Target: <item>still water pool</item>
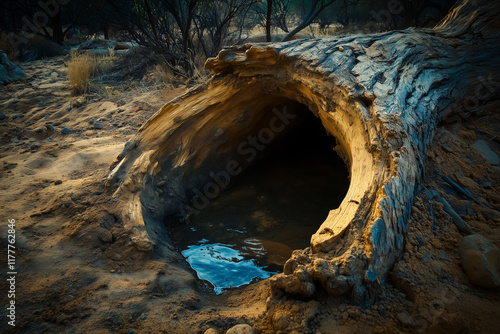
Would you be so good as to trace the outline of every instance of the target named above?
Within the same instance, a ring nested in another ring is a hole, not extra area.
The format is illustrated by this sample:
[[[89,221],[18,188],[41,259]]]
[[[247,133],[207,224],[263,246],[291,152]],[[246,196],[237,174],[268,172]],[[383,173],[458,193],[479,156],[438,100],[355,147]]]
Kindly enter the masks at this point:
[[[199,279],[209,282],[218,295],[229,288],[241,286],[257,280],[264,279],[282,270],[284,264],[294,249],[308,248],[311,235],[316,231],[327,216],[330,210],[338,207],[347,192],[349,184],[347,167],[333,150],[336,141],[327,135],[318,120],[312,119],[300,128],[269,155],[240,176],[233,186],[222,193],[197,215],[191,216],[190,221],[177,224],[171,231],[171,237]]]

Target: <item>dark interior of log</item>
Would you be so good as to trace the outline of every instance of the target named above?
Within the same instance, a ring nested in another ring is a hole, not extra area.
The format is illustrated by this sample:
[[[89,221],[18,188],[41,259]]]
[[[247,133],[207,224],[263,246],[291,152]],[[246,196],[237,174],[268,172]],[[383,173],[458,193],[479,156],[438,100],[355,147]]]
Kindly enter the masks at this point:
[[[302,249],[309,246],[311,236],[327,217],[330,210],[339,206],[344,198],[349,187],[349,172],[344,162],[334,150],[336,139],[327,133],[320,120],[304,105],[289,101],[293,106],[293,115],[298,116],[286,127],[279,126],[279,120],[272,124],[275,114],[267,107],[256,112],[262,113],[255,127],[245,134],[245,139],[228,141],[227,145],[245,148],[237,151],[243,156],[234,158],[251,160],[242,173],[228,180],[229,186],[223,187],[215,181],[227,181],[221,175],[226,171],[216,171],[217,177],[212,177],[208,187],[200,186],[191,205],[197,211],[186,219],[179,219],[173,225],[171,217],[167,218],[172,240],[200,279],[208,280],[217,293],[223,292],[225,288],[243,285],[281,271],[294,249]],[[219,286],[217,279],[225,286]],[[231,277],[231,281],[227,283],[227,277]]]

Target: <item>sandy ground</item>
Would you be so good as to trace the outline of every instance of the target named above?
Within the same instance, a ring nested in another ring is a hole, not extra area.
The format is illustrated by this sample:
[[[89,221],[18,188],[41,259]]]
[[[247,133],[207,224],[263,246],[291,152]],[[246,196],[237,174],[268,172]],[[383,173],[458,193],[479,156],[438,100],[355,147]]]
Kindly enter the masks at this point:
[[[428,156],[428,165],[421,192],[417,196],[410,221],[404,256],[396,263],[387,285],[369,306],[350,305],[348,299],[330,297],[320,290],[310,301],[278,294],[269,300],[268,281],[263,281],[216,296],[199,283],[189,271],[176,269],[185,265],[182,260],[165,259],[131,246],[128,232],[120,223],[120,217],[113,215],[114,201],[103,186],[110,165],[142,123],[165,103],[185,89],[167,90],[126,89],[126,83],[119,89],[108,88],[106,93],[77,97],[72,95],[66,80],[66,67],[62,57],[22,64],[27,76],[25,80],[0,88],[0,112],[7,116],[0,124],[0,204],[3,222],[0,227],[2,254],[0,328],[2,332],[23,333],[201,333],[212,327],[220,334],[236,324],[250,324],[256,333],[399,333],[495,333],[500,329],[500,291],[471,285],[461,266],[457,251],[462,235],[442,208],[442,204],[426,199],[425,190],[436,189],[456,208],[465,208],[464,219],[478,232],[500,246],[500,172],[470,147],[478,139],[485,139],[496,153],[500,153],[500,104],[493,104],[469,121],[440,127]],[[8,325],[7,270],[7,219],[15,219],[16,243],[15,328]],[[448,187],[442,180],[443,174],[452,177],[488,207],[471,202]],[[103,129],[94,129],[94,120],[103,122]],[[70,130],[68,134],[61,133],[64,127]],[[435,220],[433,229],[432,207]]]

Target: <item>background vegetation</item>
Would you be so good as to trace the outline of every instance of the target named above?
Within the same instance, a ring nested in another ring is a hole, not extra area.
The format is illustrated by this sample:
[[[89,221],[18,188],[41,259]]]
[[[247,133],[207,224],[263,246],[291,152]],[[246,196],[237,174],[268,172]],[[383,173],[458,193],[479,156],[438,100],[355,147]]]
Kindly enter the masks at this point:
[[[224,45],[243,42],[250,36],[261,34],[261,41],[293,39],[300,31],[315,35],[324,35],[359,32],[374,32],[415,26],[419,27],[432,25],[441,19],[453,4],[452,0],[222,0],[9,0],[3,0],[0,4],[0,30],[3,34],[0,40],[0,49],[7,50],[10,56],[25,59],[48,56],[62,52],[61,46],[94,38],[112,39],[118,41],[131,41],[149,50],[155,61],[153,67],[160,62],[178,75],[189,78],[196,74],[197,70],[207,57],[215,56]],[[28,52],[37,49],[36,56]],[[40,43],[39,39],[44,39],[46,43]]]

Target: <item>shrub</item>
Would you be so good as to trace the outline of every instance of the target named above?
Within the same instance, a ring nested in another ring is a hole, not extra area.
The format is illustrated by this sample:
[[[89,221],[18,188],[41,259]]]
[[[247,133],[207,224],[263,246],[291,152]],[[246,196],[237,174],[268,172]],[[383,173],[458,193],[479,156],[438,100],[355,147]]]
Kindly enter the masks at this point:
[[[72,89],[75,94],[82,94],[86,93],[90,82],[90,80],[94,73],[96,65],[94,59],[90,56],[86,54],[80,54],[74,53],[71,55],[71,59],[68,65],[68,78],[70,85]]]

